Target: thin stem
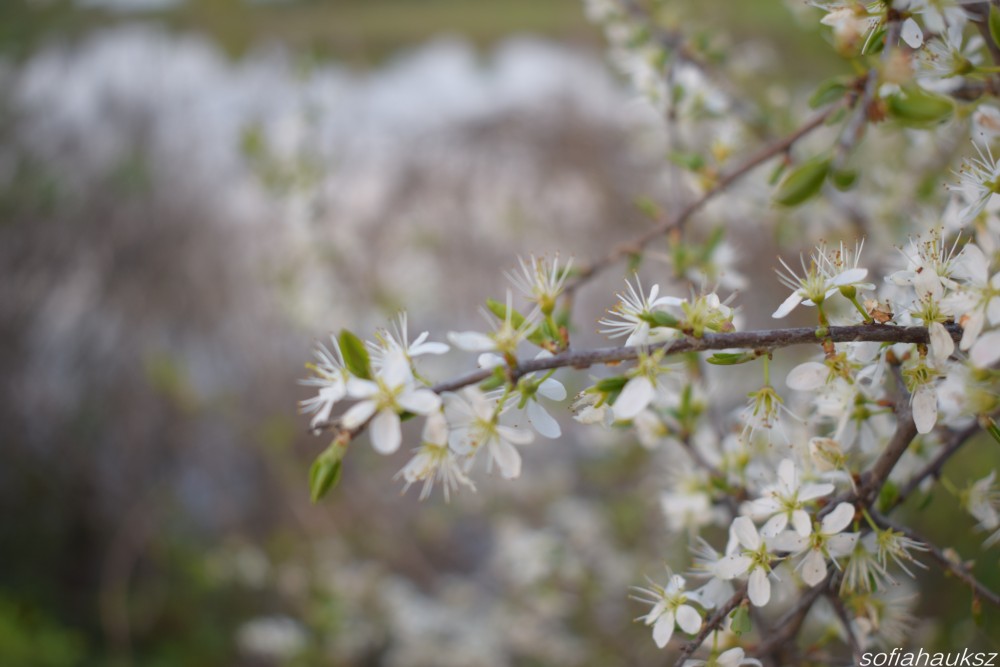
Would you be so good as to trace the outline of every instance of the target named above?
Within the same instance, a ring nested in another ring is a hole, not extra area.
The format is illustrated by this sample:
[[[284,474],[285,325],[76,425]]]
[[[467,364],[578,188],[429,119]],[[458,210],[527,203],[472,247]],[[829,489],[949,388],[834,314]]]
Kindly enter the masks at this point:
[[[833,104],[816,115],[795,131],[788,135],[761,148],[723,177],[700,197],[683,208],[676,216],[667,218],[654,227],[630,242],[615,247],[608,255],[580,268],[575,278],[567,282],[564,292],[571,293],[596,274],[622,258],[638,253],[648,244],[661,237],[673,228],[682,229],[688,220],[710,200],[727,189],[756,167],[772,158],[785,153],[800,139],[823,125],[828,118],[843,105],[843,101]]]
[[[721,626],[727,616],[743,602],[747,594],[747,587],[745,584],[705,622],[696,636],[682,648],[675,662],[673,667],[682,667],[686,661],[704,642],[707,637]]]
[[[904,535],[908,538],[919,542],[927,548],[927,553],[947,572],[951,574],[969,586],[976,595],[985,599],[994,605],[1000,607],[1000,595],[985,586],[972,575],[969,568],[963,563],[957,562],[948,556],[945,552],[922,536],[909,528],[896,524],[886,517],[872,511],[872,519],[882,527],[891,529]]]

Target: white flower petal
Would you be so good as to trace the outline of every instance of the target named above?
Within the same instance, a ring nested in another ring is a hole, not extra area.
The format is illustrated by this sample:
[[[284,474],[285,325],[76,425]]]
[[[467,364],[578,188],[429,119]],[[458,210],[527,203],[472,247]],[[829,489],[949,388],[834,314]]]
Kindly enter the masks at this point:
[[[495,341],[488,336],[480,332],[470,331],[465,332],[449,332],[447,337],[458,348],[466,351],[477,352],[484,352],[496,349]]]
[[[732,524],[733,533],[741,544],[748,550],[755,551],[760,547],[760,537],[753,522],[749,517],[742,516],[735,519]]]
[[[643,375],[632,378],[626,384],[613,405],[614,417],[619,420],[628,420],[639,414],[651,401],[653,394],[653,385],[649,378]]]
[[[750,574],[748,582],[748,595],[750,600],[755,606],[760,607],[767,605],[770,599],[771,589],[770,583],[767,574],[762,567],[758,567]]]
[[[786,527],[788,522],[788,518],[786,512],[782,512],[771,517],[762,527],[759,533],[766,538],[771,538],[781,533]]]
[[[674,631],[675,620],[673,612],[666,612],[657,619],[653,629],[653,637],[655,642],[659,648],[664,648],[669,641]]]
[[[551,400],[558,401],[562,401],[566,399],[567,395],[566,389],[562,383],[552,378],[548,378],[539,385],[538,393]]]
[[[980,336],[969,352],[969,356],[974,365],[981,368],[986,367],[991,365],[1000,359],[1000,330],[995,330],[984,333]]]
[[[907,18],[903,23],[900,36],[907,45],[914,49],[920,48],[923,44],[924,39],[922,30],[913,18]]]
[[[502,476],[506,479],[512,479],[516,478],[520,475],[521,467],[521,456],[515,447],[511,444],[503,440],[498,440],[493,443],[490,448],[490,453],[493,461],[495,461],[499,468]]]
[[[394,453],[399,447],[401,443],[400,417],[394,410],[384,409],[377,414],[371,423],[371,441],[375,450],[386,455]]]
[[[702,618],[693,607],[686,605],[681,605],[677,608],[676,617],[676,623],[683,631],[689,634],[695,634],[700,630],[702,623]]]
[[[835,485],[828,483],[809,483],[801,486],[798,495],[798,499],[803,502],[811,500],[828,495],[835,490]]]
[[[855,512],[855,507],[850,503],[846,502],[842,502],[822,519],[820,532],[826,535],[832,535],[840,532],[846,528],[854,518]]]
[[[799,365],[792,369],[786,379],[786,383],[789,388],[800,391],[809,391],[817,389],[824,385],[829,375],[829,370],[825,364],[819,362],[811,361]]]
[[[837,275],[830,283],[831,285],[838,286],[842,286],[860,282],[862,280],[867,276],[868,272],[867,268],[852,268],[844,271]]]
[[[934,427],[937,419],[938,409],[938,402],[937,395],[932,385],[925,384],[917,388],[912,399],[912,411],[914,422],[917,428],[918,433],[923,434],[929,433]]]
[[[526,409],[527,415],[532,425],[539,434],[547,438],[553,439],[561,437],[561,429],[559,424],[545,409],[540,403],[535,400],[529,400]]]
[[[749,557],[741,555],[731,555],[722,558],[714,564],[712,568],[718,578],[726,580],[729,580],[741,575],[747,571],[753,562]]]
[[[803,582],[811,586],[816,586],[824,580],[827,574],[827,567],[826,562],[821,552],[812,548],[803,560],[801,565]]]
[[[944,363],[954,352],[955,344],[950,334],[941,322],[932,322],[928,327],[931,350],[936,361],[940,364]]]
[[[364,423],[375,413],[376,405],[374,401],[366,400],[355,404],[341,417],[341,424],[348,429],[354,429]]]
[[[501,438],[516,445],[526,445],[532,443],[534,439],[533,433],[529,430],[516,428],[503,425],[497,425],[497,431]]]
[[[811,520],[809,514],[801,509],[799,509],[792,512],[792,524],[797,534],[803,537],[808,537],[811,532],[812,526]]]
[[[786,299],[772,315],[772,318],[779,319],[783,318],[789,314],[803,300],[803,296],[796,290]]]
[[[441,400],[440,396],[430,389],[421,388],[407,391],[397,397],[397,402],[403,409],[416,414],[427,414],[438,410],[441,406]]]
[[[353,398],[369,398],[378,392],[378,385],[373,381],[352,377],[347,380],[346,387],[347,393]]]
[[[448,352],[451,348],[447,344],[439,342],[424,342],[426,343],[413,344],[409,349],[410,356],[417,356],[425,354],[429,354],[440,355]]]

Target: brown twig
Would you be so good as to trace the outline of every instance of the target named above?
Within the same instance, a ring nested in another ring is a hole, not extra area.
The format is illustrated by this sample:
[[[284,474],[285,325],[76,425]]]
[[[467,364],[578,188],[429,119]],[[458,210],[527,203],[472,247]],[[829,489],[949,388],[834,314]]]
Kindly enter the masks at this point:
[[[909,528],[896,524],[886,517],[872,510],[870,514],[874,522],[882,528],[888,528],[894,531],[901,533],[908,538],[919,542],[926,547],[928,554],[945,570],[969,586],[975,594],[1000,607],[1000,595],[985,586],[972,575],[967,566],[948,557],[945,552],[922,536]]]
[[[704,642],[707,637],[721,626],[727,616],[734,610],[746,599],[747,591],[747,585],[744,584],[735,594],[710,617],[706,620],[697,635],[682,648],[675,662],[673,667],[683,667],[685,662]]]
[[[608,255],[580,268],[575,277],[566,283],[565,292],[571,293],[596,274],[622,258],[638,253],[651,242],[675,228],[681,229],[689,219],[709,201],[761,164],[772,158],[787,152],[796,142],[823,124],[844,102],[832,104],[817,114],[795,131],[784,137],[763,147],[746,159],[723,177],[700,197],[686,206],[675,216],[667,218],[643,234],[629,242],[616,246]]]
[[[931,476],[937,479],[940,475],[945,464],[960,448],[981,430],[979,423],[975,422],[969,426],[959,431],[953,433],[947,443],[942,446],[936,456],[919,471],[913,475],[905,485],[899,491],[890,507],[889,512],[904,503],[916,490],[924,480]]]

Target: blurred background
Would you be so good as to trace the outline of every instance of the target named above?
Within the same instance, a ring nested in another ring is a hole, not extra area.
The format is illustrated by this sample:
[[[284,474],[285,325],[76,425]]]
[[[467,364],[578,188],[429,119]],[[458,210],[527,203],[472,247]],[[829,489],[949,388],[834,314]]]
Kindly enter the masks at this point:
[[[408,456],[379,457],[362,441],[352,448],[340,487],[319,505],[309,504],[308,465],[328,440],[311,436],[296,409],[314,342],[345,326],[365,337],[405,305],[413,333],[482,327],[476,304],[504,293],[503,271],[528,252],[591,258],[649,225],[634,202],[667,197],[661,121],[604,62],[602,37],[573,0],[4,0],[0,4],[0,438],[0,664],[54,667],[84,665],[590,665],[663,663],[627,592],[645,573],[662,580],[664,559],[685,550],[669,541],[657,497],[669,465],[629,438],[590,429],[580,438],[564,412],[565,437],[526,449],[525,473],[515,482],[494,483],[479,476],[479,493],[421,502],[392,478]],[[731,5],[722,19],[698,2],[677,3],[686,16],[718,22],[743,49],[748,72],[769,82],[815,81],[838,66],[824,43],[778,0]],[[575,344],[597,344],[596,324],[626,272],[621,265],[584,290],[576,307]],[[741,240],[737,268],[754,274],[754,257],[774,242],[751,232]],[[738,405],[746,394],[724,385],[715,398]],[[435,367],[441,374],[467,369],[457,354]],[[774,304],[774,294],[748,295],[741,302]]]

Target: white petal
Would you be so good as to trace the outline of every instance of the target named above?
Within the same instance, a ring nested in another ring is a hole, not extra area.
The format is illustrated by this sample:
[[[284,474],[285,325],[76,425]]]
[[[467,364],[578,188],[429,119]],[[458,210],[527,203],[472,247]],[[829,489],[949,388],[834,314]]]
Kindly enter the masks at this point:
[[[653,385],[649,378],[643,375],[632,378],[626,384],[613,405],[614,417],[619,420],[628,420],[640,413],[651,401],[653,394]]]
[[[789,314],[803,299],[797,290],[791,294],[772,315],[772,318],[778,319],[783,318]]]
[[[666,612],[657,619],[653,629],[653,637],[655,642],[659,648],[664,648],[669,641],[674,631],[674,614],[671,612]]]
[[[902,40],[909,46],[914,49],[920,48],[923,44],[923,34],[917,22],[912,18],[908,18],[903,23],[901,33]]]
[[[752,563],[752,561],[749,557],[741,555],[731,555],[721,558],[713,567],[714,572],[720,579],[729,580],[741,575],[747,571]]]
[[[425,389],[421,388],[404,392],[396,398],[398,403],[403,409],[416,414],[427,414],[439,410],[441,404],[441,400],[440,396],[430,389]]]
[[[702,623],[702,618],[693,607],[686,605],[682,605],[677,608],[676,617],[676,623],[683,631],[689,634],[695,634],[700,630]]]
[[[933,429],[937,419],[938,407],[938,402],[936,392],[932,386],[926,384],[920,386],[914,393],[912,401],[912,410],[914,422],[917,428],[918,433],[923,434],[929,433]]]
[[[516,478],[520,475],[521,467],[521,457],[516,448],[505,440],[500,440],[493,443],[490,449],[490,454],[500,469],[502,476],[506,479],[512,479]]]
[[[563,384],[557,380],[549,378],[539,384],[538,393],[551,400],[558,401],[562,401],[566,399],[567,393]]]
[[[828,495],[835,490],[835,485],[828,483],[809,483],[801,486],[798,495],[798,499],[803,502]]]
[[[344,427],[348,429],[352,429],[356,428],[367,421],[375,413],[376,405],[374,401],[366,400],[353,405],[341,418],[341,422]]]
[[[786,379],[787,386],[792,389],[802,391],[809,391],[817,389],[824,385],[829,374],[829,370],[825,364],[819,362],[811,361],[799,365],[792,369]]]
[[[412,378],[412,372],[409,363],[403,355],[390,355],[387,359],[385,364],[379,374],[387,387],[398,387],[409,382]]]
[[[439,342],[427,342],[412,345],[409,349],[410,356],[417,356],[425,354],[431,354],[438,355],[446,353],[451,349],[447,344]]]
[[[855,507],[850,503],[846,502],[842,502],[831,512],[824,517],[821,523],[820,532],[826,535],[832,535],[840,532],[846,528],[854,518],[855,512]]]
[[[827,551],[831,556],[836,557],[845,556],[853,551],[858,535],[857,533],[841,533],[830,537],[827,539]]]
[[[785,551],[791,553],[798,553],[807,547],[810,539],[799,536],[796,532],[786,531],[770,538],[768,542],[770,548],[775,551]]]
[[[830,284],[836,286],[848,285],[850,284],[859,282],[867,276],[868,270],[865,268],[852,268],[844,271],[839,274],[832,280]]]
[[[1000,330],[993,330],[985,333],[981,335],[971,349],[969,355],[971,361],[978,367],[983,368],[991,365],[1000,359]]]
[[[428,415],[422,434],[422,440],[429,443],[441,445],[447,443],[449,432],[447,420],[442,412],[438,411]]]
[[[939,364],[945,362],[954,352],[955,344],[950,334],[941,322],[932,322],[928,328],[931,349],[935,359]]]
[[[824,580],[827,574],[827,568],[825,559],[820,551],[813,549],[806,556],[802,562],[802,578],[809,586],[816,586]]]
[[[760,531],[760,534],[766,538],[771,538],[781,533],[787,525],[788,521],[787,514],[782,512],[770,518],[763,526]]]
[[[755,606],[760,607],[764,606],[769,602],[771,590],[770,583],[767,575],[763,568],[758,567],[750,574],[748,582],[748,593],[750,600]]]
[[[741,516],[734,520],[732,524],[733,532],[736,537],[745,548],[752,551],[756,551],[760,545],[760,538],[756,528],[753,522],[749,517]]]
[[[808,537],[811,532],[812,526],[811,520],[808,513],[801,509],[799,509],[792,512],[792,524],[797,534],[803,537]]]
[[[479,355],[477,359],[477,364],[480,368],[487,369],[491,369],[496,367],[505,365],[504,359],[500,356],[493,353],[487,352]]]
[[[374,382],[356,377],[352,377],[348,379],[346,386],[347,392],[352,398],[369,398],[378,392],[378,385]]]
[[[376,451],[382,454],[391,454],[399,448],[401,441],[400,419],[398,414],[394,411],[389,409],[383,409],[377,414],[371,423],[371,442]]]
[[[798,472],[793,460],[789,458],[785,458],[778,464],[777,474],[780,485],[783,491],[790,495],[794,494],[797,490],[798,484]]]
[[[465,351],[480,352],[490,351],[497,348],[493,340],[485,334],[473,331],[465,332],[448,332],[448,339],[457,347]]]
[[[986,283],[989,278],[988,273],[988,262],[982,250],[975,244],[969,243],[963,249],[956,260],[955,265],[955,270],[956,277],[970,279],[974,284],[982,285]]]
[[[535,400],[529,400],[526,411],[529,419],[532,425],[539,434],[547,438],[553,439],[561,437],[561,430],[557,421]]]
[[[501,438],[516,445],[526,445],[534,441],[534,436],[531,431],[502,425],[497,425],[497,431]]]

